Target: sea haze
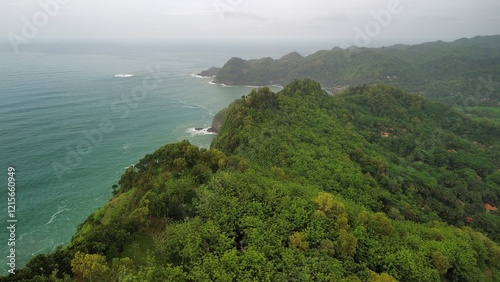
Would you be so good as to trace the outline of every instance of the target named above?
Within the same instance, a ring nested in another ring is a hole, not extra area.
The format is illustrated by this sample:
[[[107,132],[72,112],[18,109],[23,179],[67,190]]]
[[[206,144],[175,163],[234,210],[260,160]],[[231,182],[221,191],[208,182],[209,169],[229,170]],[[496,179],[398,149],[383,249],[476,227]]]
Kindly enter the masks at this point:
[[[110,198],[112,185],[117,183],[125,168],[165,144],[185,139],[199,146],[208,147],[214,135],[205,134],[192,130],[196,127],[209,127],[214,114],[234,100],[249,93],[250,87],[226,87],[210,84],[211,78],[196,78],[193,74],[213,66],[222,66],[232,55],[248,59],[270,56],[278,57],[297,49],[297,45],[283,46],[236,44],[228,46],[172,44],[142,46],[82,44],[27,45],[18,55],[7,48],[0,49],[0,121],[0,159],[1,183],[7,184],[7,168],[13,166],[16,170],[16,248],[17,268],[21,267],[35,254],[49,252],[69,242],[78,225]],[[1,256],[5,258],[8,254],[7,239],[9,235],[7,228],[0,228],[0,235],[5,243],[0,245]],[[0,203],[4,225],[7,218],[7,190],[3,189],[5,201]],[[6,262],[1,264],[3,272],[7,270]],[[305,53],[314,49],[302,46]],[[139,92],[141,86],[148,86],[146,91]]]

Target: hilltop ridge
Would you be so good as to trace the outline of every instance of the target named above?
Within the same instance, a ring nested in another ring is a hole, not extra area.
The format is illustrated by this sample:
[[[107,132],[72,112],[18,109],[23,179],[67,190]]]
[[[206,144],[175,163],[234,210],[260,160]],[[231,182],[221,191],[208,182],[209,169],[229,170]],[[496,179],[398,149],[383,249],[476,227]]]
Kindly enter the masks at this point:
[[[429,98],[442,100],[452,104],[467,104],[474,98],[477,105],[492,106],[500,103],[500,52],[500,35],[493,36],[480,36],[469,39],[464,38],[451,42],[438,41],[416,45],[399,45],[377,48],[363,48],[351,47],[344,49],[336,47],[330,50],[322,50],[304,57],[295,51],[276,60],[269,58],[246,60],[239,58],[232,58],[219,69],[212,69],[210,75],[215,77],[214,82],[229,85],[255,85],[260,86],[280,84],[284,85],[296,79],[310,78],[319,82],[325,87],[336,93],[349,86],[378,83],[390,84],[401,88],[406,91],[418,93]]]
[[[311,80],[293,81],[277,94],[266,88],[260,88],[235,101],[217,116],[220,123],[219,132],[210,149],[201,149],[184,141],[164,146],[126,170],[112,199],[88,218],[79,228],[70,245],[47,255],[38,255],[16,276],[2,277],[0,281],[41,281],[61,279],[68,275],[78,280],[91,279],[102,281],[267,281],[398,281],[498,281],[500,277],[500,214],[493,208],[500,206],[500,127],[497,123],[473,120],[449,107],[387,85],[375,85],[350,88],[334,97],[323,91],[320,84]]]

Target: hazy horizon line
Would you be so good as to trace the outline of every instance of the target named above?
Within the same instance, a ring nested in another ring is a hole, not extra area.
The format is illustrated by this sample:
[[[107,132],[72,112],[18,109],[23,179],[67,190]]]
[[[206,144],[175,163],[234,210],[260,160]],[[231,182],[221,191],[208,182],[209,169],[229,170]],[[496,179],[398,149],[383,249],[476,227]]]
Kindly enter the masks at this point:
[[[336,48],[344,49],[353,47],[358,48],[378,48],[402,45],[410,46],[436,42],[445,42],[449,43],[464,39],[472,39],[480,37],[491,37],[500,36],[500,34],[493,34],[489,35],[478,35],[470,37],[463,37],[450,40],[437,40],[415,39],[411,41],[406,40],[388,39],[383,42],[374,43],[369,46],[360,47],[353,44],[344,44],[350,40],[338,39],[318,39],[305,41],[300,39],[285,39],[281,40],[255,39],[242,40],[238,39],[153,39],[146,40],[122,39],[110,39],[106,40],[98,39],[39,39],[21,47],[27,50],[32,50],[38,47],[50,47],[56,45],[63,46],[96,47],[102,46],[113,47],[176,47],[205,48],[225,49],[231,47],[241,47],[245,45],[250,45],[247,47],[269,47],[269,49],[287,47],[291,50],[300,51],[294,49],[307,49],[308,51],[317,50],[330,50]],[[0,51],[8,51],[12,49],[10,44],[5,41],[0,41]]]

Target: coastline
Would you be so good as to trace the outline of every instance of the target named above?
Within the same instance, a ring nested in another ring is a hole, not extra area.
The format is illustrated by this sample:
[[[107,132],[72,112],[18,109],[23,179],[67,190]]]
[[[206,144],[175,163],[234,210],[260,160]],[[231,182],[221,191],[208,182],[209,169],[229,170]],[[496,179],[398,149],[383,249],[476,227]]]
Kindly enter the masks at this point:
[[[208,76],[203,76],[198,73],[199,74],[191,74],[192,77],[203,79],[213,79],[207,83],[213,85],[215,85],[223,87],[242,87],[253,88],[268,87],[272,87],[282,89],[284,88],[284,86],[280,84],[259,85],[255,85],[235,84],[228,84],[215,82],[216,75]]]
[[[212,127],[205,128],[201,127],[189,128],[185,131],[193,135],[216,135],[217,133],[216,129],[215,128],[211,126]]]

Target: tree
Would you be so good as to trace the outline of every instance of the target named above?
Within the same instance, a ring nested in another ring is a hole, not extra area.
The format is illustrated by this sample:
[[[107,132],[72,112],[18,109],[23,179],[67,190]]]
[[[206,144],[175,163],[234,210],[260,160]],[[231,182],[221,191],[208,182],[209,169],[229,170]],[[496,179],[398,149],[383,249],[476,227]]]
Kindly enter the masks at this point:
[[[450,265],[447,257],[440,252],[438,251],[431,253],[431,260],[433,265],[438,271],[440,275],[445,275],[450,267]]]
[[[389,236],[393,234],[394,228],[391,221],[383,212],[378,212],[373,214],[363,213],[359,214],[358,218],[363,225],[373,232],[378,235],[385,235]]]
[[[114,258],[112,261],[112,265],[111,270],[112,278],[110,278],[114,281],[131,281],[134,277],[135,267],[134,262],[128,257],[124,257],[126,258]]]
[[[385,273],[378,274],[374,272],[371,272],[370,275],[368,282],[397,282],[397,280],[389,274]]]
[[[290,245],[291,246],[302,250],[306,250],[309,248],[309,244],[306,240],[304,236],[301,232],[295,232],[294,234],[289,237]]]
[[[334,243],[331,241],[327,239],[325,239],[320,242],[319,247],[318,247],[321,252],[326,254],[330,256],[332,256],[335,254]]]
[[[335,217],[345,212],[345,206],[342,202],[336,201],[330,193],[322,192],[321,191],[315,199],[315,201],[318,206],[319,210],[326,214],[327,216],[331,217]]]
[[[105,275],[109,272],[109,268],[106,263],[106,259],[104,256],[97,254],[88,254],[80,252],[77,252],[74,258],[71,262],[73,272],[77,275],[79,280],[82,281],[87,278],[91,281],[95,280],[96,281],[105,281]]]
[[[353,257],[356,252],[357,244],[358,240],[355,236],[344,229],[341,229],[339,235],[340,246],[342,251],[345,255]]]

